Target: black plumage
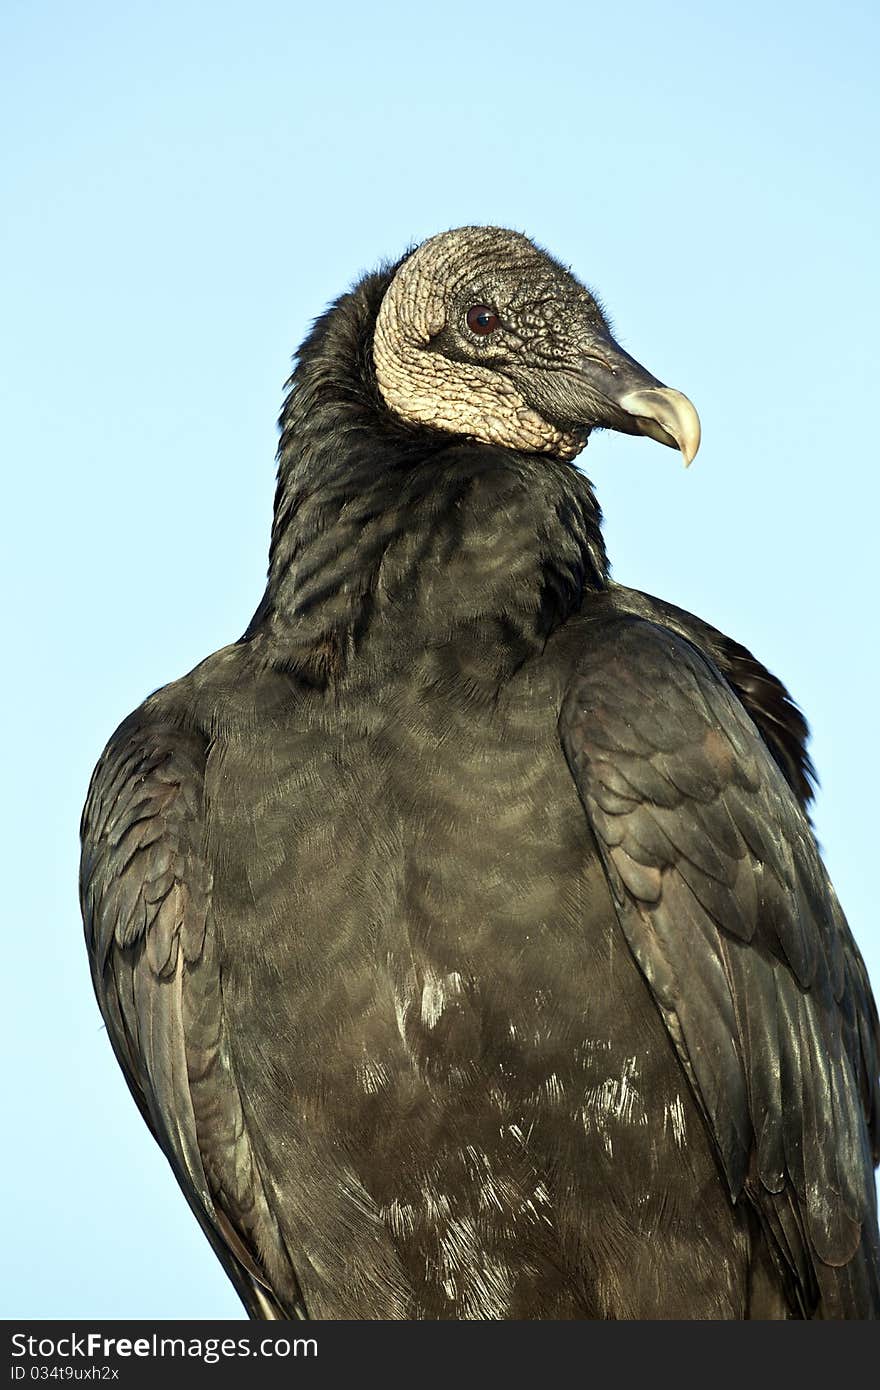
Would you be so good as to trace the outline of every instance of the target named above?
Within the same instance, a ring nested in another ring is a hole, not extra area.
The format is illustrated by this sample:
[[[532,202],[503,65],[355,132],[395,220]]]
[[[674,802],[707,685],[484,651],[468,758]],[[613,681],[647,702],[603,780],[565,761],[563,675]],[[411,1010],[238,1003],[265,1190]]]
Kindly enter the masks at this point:
[[[121,1068],[200,1223],[254,1318],[877,1317],[880,1307],[874,1165],[878,1114],[878,1024],[866,973],[819,857],[806,814],[812,777],[804,722],[781,684],[743,648],[690,614],[610,581],[593,490],[570,461],[595,426],[645,433],[694,453],[694,410],[617,349],[595,300],[565,271],[523,238],[493,229],[462,229],[363,281],[320,319],[301,350],[284,411],[268,587],[246,635],[143,703],[114,733],[92,780],[83,820],[82,902],[95,988]]]

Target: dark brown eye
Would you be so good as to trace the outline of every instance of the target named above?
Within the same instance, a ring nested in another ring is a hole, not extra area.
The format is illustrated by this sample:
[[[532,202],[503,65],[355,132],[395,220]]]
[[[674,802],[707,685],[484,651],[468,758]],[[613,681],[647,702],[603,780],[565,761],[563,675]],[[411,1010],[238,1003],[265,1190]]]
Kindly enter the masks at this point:
[[[478,304],[469,309],[466,316],[467,327],[475,334],[484,336],[493,332],[499,327],[500,323],[498,316],[492,308],[486,305]]]

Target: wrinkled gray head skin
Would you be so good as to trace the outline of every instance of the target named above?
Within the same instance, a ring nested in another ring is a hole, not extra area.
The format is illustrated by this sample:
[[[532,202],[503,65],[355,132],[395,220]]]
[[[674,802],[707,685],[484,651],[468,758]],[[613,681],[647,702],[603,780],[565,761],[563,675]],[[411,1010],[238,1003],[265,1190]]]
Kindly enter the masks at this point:
[[[402,418],[508,448],[572,459],[585,444],[591,429],[601,427],[646,434],[681,451],[688,464],[699,447],[699,420],[692,404],[680,393],[665,387],[618,346],[594,297],[572,274],[520,233],[493,227],[466,227],[442,233],[421,244],[399,267],[382,301],[375,330],[374,357],[379,388],[388,407]],[[479,305],[490,310],[497,325],[488,332],[474,332],[467,315]]]

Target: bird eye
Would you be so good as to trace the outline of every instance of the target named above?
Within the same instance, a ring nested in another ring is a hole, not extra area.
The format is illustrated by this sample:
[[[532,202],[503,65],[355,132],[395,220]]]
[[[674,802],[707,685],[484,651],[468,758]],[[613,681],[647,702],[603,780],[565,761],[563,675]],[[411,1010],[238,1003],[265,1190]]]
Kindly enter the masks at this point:
[[[471,332],[481,336],[487,335],[495,331],[501,324],[498,316],[493,309],[486,305],[478,304],[469,309],[466,316],[467,325]]]

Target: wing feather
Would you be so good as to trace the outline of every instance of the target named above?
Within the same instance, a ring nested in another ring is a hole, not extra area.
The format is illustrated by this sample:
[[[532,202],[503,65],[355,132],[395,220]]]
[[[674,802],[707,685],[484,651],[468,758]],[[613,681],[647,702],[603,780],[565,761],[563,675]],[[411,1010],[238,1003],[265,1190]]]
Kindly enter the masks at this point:
[[[169,1161],[188,1200],[252,1316],[306,1316],[295,1275],[273,1213],[255,1149],[251,1143],[225,1037],[220,969],[210,922],[211,876],[205,860],[203,786],[208,745],[199,735],[152,723],[137,712],[115,733],[92,779],[82,823],[81,897],[94,986],[110,1039],[138,1105]]]
[[[834,1316],[880,1316],[880,1275],[871,1136],[876,1146],[880,1029],[864,966],[822,865],[810,826],[770,750],[713,662],[681,636],[640,617],[616,614],[589,625],[587,649],[559,717],[563,746],[603,857],[623,931],[648,982],[709,1125],[733,1199],[755,1202],[798,1305]]]

